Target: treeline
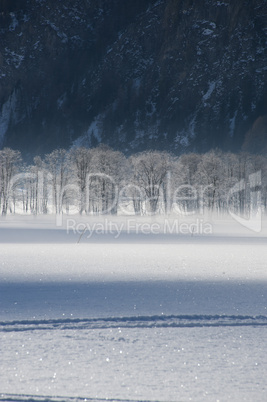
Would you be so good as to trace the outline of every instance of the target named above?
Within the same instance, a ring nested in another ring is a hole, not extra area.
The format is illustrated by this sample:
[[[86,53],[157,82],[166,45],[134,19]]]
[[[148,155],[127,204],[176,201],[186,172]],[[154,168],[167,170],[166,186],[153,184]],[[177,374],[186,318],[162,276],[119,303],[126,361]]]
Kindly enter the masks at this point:
[[[206,209],[223,213],[229,209],[244,215],[250,213],[251,208],[266,210],[267,198],[267,184],[266,179],[267,161],[266,157],[246,153],[234,154],[213,150],[205,154],[189,153],[178,157],[164,151],[147,151],[135,154],[128,158],[122,153],[103,145],[92,149],[81,147],[70,150],[57,149],[43,157],[35,156],[33,165],[25,165],[19,151],[6,148],[0,151],[0,208],[3,215],[16,212],[36,214],[80,212],[86,214],[115,214],[119,213],[143,215],[148,214],[164,214],[174,212],[184,214],[203,213]]]

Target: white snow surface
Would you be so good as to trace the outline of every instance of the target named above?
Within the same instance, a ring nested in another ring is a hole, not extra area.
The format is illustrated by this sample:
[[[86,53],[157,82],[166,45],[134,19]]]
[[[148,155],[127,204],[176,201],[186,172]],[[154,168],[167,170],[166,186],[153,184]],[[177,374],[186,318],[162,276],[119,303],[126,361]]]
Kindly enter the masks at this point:
[[[131,224],[132,231],[126,231],[127,217],[108,218],[124,228],[118,237],[112,233],[82,232],[82,223],[105,223],[107,218],[95,217],[71,217],[80,224],[75,232],[67,229],[67,217],[64,217],[62,226],[57,228],[54,217],[36,218],[29,216],[10,216],[0,221],[0,401],[160,401],[262,401],[267,399],[266,375],[267,317],[267,238],[265,221],[260,233],[255,234],[230,220],[208,218],[213,228],[213,234],[153,234],[136,232]],[[138,218],[141,224],[159,222],[161,218],[144,218]]]

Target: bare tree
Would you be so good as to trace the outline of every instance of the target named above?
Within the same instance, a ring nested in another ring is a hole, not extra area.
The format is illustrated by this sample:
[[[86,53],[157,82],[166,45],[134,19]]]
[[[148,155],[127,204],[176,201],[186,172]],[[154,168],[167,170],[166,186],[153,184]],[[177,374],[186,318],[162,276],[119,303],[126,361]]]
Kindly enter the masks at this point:
[[[93,210],[93,212],[102,213],[109,213],[116,214],[118,209],[118,199],[119,189],[123,183],[126,171],[127,161],[125,157],[121,152],[112,150],[111,148],[102,145],[92,150],[93,154],[92,161],[92,171],[90,175],[90,192],[91,196],[90,199]]]
[[[197,173],[199,164],[201,160],[201,155],[194,153],[190,153],[181,155],[178,159],[174,161],[173,171],[172,175],[173,179],[173,185],[175,190],[172,198],[176,207],[178,207],[179,212],[186,214],[193,213],[199,210],[200,204],[200,195],[198,189],[201,184],[198,181]]]
[[[55,208],[55,213],[61,213],[63,204],[65,201],[68,202],[67,196],[67,192],[64,190],[69,182],[71,166],[70,165],[70,160],[68,152],[64,149],[57,149],[45,156],[45,162],[48,173],[48,180],[51,182],[53,191],[53,204]]]
[[[11,191],[13,190],[12,185],[12,180],[14,176],[18,171],[21,160],[21,155],[19,151],[13,150],[9,148],[5,148],[0,151],[0,182],[1,186],[0,193],[0,203],[2,210],[2,215],[6,215],[8,210],[11,195]]]
[[[134,155],[130,158],[131,166],[132,164],[133,180],[134,184],[140,187],[144,191],[148,205],[145,212],[149,212],[154,214],[158,211],[160,196],[165,209],[166,205],[164,205],[163,186],[167,179],[167,173],[171,170],[172,162],[171,156],[167,152],[153,151],[147,151],[149,152],[144,152]]]
[[[70,155],[70,160],[72,164],[73,168],[74,176],[76,176],[76,181],[79,189],[80,195],[80,205],[79,209],[81,214],[84,212],[88,213],[87,209],[86,194],[88,182],[88,177],[91,171],[92,167],[92,150],[84,147],[79,147],[71,150]]]
[[[203,197],[205,205],[209,210],[213,211],[215,207],[219,207],[219,191],[221,187],[223,178],[222,174],[223,170],[222,153],[213,150],[201,156],[201,160],[198,166],[196,174],[196,178],[199,184],[204,187],[204,193]]]

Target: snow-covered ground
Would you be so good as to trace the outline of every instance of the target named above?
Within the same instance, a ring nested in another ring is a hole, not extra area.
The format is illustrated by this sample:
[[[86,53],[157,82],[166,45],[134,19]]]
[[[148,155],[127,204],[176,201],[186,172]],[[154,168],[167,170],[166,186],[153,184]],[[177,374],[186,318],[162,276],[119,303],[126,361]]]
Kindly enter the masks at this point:
[[[192,233],[179,223],[179,233],[164,233],[164,218],[139,218],[129,224],[129,217],[108,218],[74,217],[75,223],[64,218],[61,226],[57,226],[54,217],[39,218],[15,216],[0,220],[0,401],[99,401],[103,400],[114,401],[262,401],[267,399],[267,265],[267,234],[265,221],[261,232],[256,234],[233,221],[201,217]],[[209,222],[213,232],[203,233],[203,226]],[[185,220],[188,227],[197,220]]]

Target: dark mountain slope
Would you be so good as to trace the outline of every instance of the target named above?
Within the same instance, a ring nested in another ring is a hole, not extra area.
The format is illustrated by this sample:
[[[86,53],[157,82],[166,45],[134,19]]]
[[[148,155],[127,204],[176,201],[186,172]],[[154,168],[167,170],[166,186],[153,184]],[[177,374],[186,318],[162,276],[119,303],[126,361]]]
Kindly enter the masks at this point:
[[[267,113],[267,91],[266,86],[267,64],[266,50],[267,16],[267,3],[263,0],[203,0],[165,0],[159,1],[111,0],[77,1],[28,0],[21,2],[0,1],[0,142],[26,152],[43,153],[59,146],[69,147],[74,141],[94,146],[100,141],[129,153],[149,147],[182,151],[192,149],[201,151],[214,147],[238,150],[243,143],[245,135],[258,117]]]

